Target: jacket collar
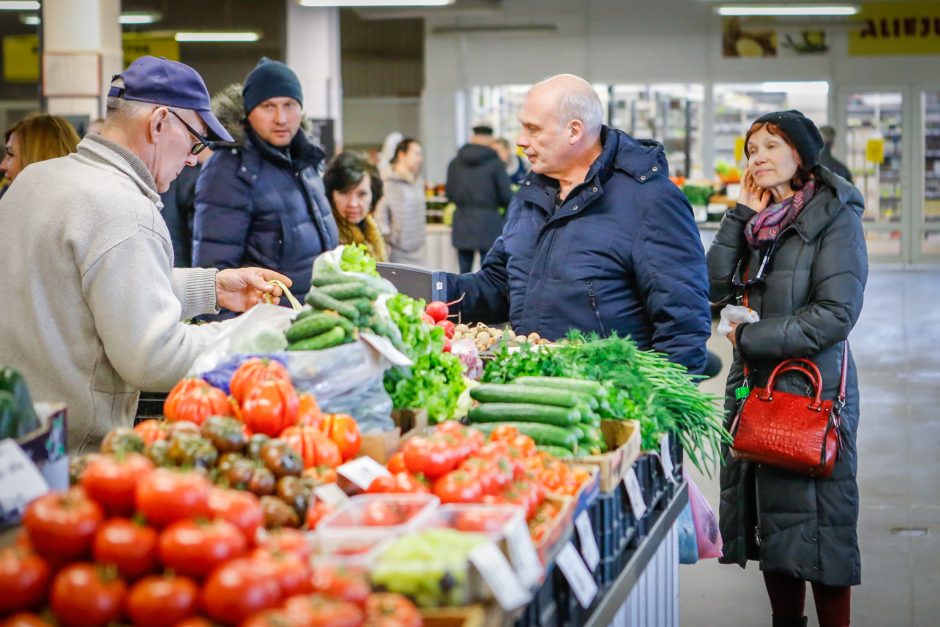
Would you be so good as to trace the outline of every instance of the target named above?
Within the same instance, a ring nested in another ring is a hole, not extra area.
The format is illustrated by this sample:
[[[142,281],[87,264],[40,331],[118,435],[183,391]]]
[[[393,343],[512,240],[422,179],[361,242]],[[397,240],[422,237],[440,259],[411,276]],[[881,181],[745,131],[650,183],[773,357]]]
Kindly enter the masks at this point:
[[[264,159],[279,167],[299,171],[309,166],[318,167],[325,157],[325,153],[308,139],[301,128],[296,133],[286,151],[277,148],[260,138],[251,126],[246,123],[246,138],[242,145],[251,144]]]
[[[153,176],[141,159],[126,147],[93,133],[85,136],[78,145],[78,153],[99,162],[103,162],[128,176],[152,202],[162,206]]]
[[[583,183],[576,186],[565,202],[565,215],[577,213],[603,195],[603,183],[607,181],[613,172],[619,170],[641,185],[659,176],[668,176],[668,168],[662,145],[652,140],[638,140],[620,130],[602,126],[601,132],[602,152],[590,167]],[[531,171],[523,181],[519,193],[521,199],[532,202],[551,214],[558,187],[558,180]]]
[[[845,208],[854,212],[860,217],[864,211],[864,206],[862,196],[858,189],[844,179],[833,173],[824,166],[818,165],[812,170],[817,182],[817,191],[806,207],[802,210],[792,226],[804,241],[808,242],[814,240],[825,227]]]

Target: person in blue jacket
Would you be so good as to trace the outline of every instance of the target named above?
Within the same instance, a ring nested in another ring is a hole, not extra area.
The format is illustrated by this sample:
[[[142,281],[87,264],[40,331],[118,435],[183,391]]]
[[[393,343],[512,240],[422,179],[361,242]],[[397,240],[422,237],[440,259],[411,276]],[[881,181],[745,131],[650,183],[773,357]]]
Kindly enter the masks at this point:
[[[196,185],[195,213],[193,231],[193,266],[230,268],[245,266],[260,266],[274,269],[292,278],[295,293],[301,300],[310,286],[313,258],[338,245],[338,232],[319,172],[325,153],[310,141],[301,128],[303,97],[301,85],[295,73],[282,63],[263,58],[245,79],[240,96],[233,97],[230,90],[214,103],[221,117],[237,121],[229,129],[236,140],[234,147],[218,148],[203,168]]]
[[[663,147],[657,142],[635,139],[621,131],[603,126],[603,105],[589,83],[573,75],[557,75],[534,86],[527,95],[519,117],[523,129],[517,142],[533,167],[510,204],[506,226],[477,273],[464,275],[447,274],[448,298],[463,298],[453,309],[464,321],[494,323],[509,321],[516,333],[538,332],[544,338],[561,339],[570,329],[632,337],[641,349],[654,349],[698,374],[706,364],[706,341],[712,332],[704,251],[689,202],[670,180]]]

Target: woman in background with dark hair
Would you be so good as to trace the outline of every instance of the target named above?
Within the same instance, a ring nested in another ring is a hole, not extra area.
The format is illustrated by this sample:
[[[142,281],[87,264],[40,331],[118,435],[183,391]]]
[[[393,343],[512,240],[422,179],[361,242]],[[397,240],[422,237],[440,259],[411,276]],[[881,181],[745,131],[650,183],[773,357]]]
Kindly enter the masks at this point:
[[[375,261],[387,261],[385,244],[378,226],[372,214],[383,193],[383,185],[375,168],[364,157],[348,152],[339,155],[333,160],[323,176],[323,182],[339,232],[339,240],[341,244],[364,244]]]
[[[809,358],[822,373],[823,399],[838,398],[843,352],[850,332],[860,315],[868,269],[866,245],[862,225],[863,201],[858,189],[817,162],[824,142],[814,123],[794,110],[765,114],[752,125],[746,136],[745,151],[748,160],[737,205],[726,214],[708,254],[712,303],[741,300],[746,292],[748,306],[760,316],[757,322],[736,324],[728,336],[735,349],[726,389],[726,427],[738,408],[737,392],[765,386],[772,369],[787,358]],[[854,362],[849,353],[847,363],[846,403],[841,412],[841,450],[830,477],[817,479],[772,466],[735,460],[726,448],[721,469],[720,528],[725,547],[720,561],[744,566],[748,560],[758,560],[772,608],[774,627],[807,625],[804,608],[807,581],[811,583],[820,627],[849,625],[851,587],[860,583],[860,558],[857,535],[858,503],[856,435],[859,417],[859,392]],[[776,380],[775,389],[806,396],[808,381],[798,373],[785,373]]]

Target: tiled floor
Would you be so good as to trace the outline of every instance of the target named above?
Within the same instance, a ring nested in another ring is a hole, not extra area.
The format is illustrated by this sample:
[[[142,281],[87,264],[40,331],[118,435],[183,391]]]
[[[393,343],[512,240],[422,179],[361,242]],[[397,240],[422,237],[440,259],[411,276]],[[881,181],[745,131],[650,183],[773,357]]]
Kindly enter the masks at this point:
[[[862,316],[851,337],[852,350],[859,370],[861,409],[859,433],[859,481],[861,496],[859,531],[862,555],[862,585],[853,590],[853,625],[864,627],[933,627],[940,624],[940,268],[903,270],[873,267],[870,274]],[[745,570],[711,560],[680,568],[681,624],[685,627],[771,626],[770,610],[759,571],[753,563]],[[714,507],[718,503],[718,481],[695,474],[694,478]],[[727,366],[731,348],[724,338],[713,336],[709,346],[721,355]],[[726,372],[704,384],[705,389],[721,395]],[[808,592],[807,611],[810,626],[818,625]]]

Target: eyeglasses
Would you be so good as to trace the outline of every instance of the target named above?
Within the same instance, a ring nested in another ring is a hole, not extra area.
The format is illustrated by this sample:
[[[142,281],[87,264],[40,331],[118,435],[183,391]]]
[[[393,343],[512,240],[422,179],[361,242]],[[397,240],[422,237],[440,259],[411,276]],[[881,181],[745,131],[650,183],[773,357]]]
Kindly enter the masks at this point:
[[[181,122],[191,135],[197,139],[198,141],[193,144],[190,150],[192,155],[197,155],[208,147],[210,140],[202,135],[194,129],[177,113],[172,109],[166,109],[175,116]]]

